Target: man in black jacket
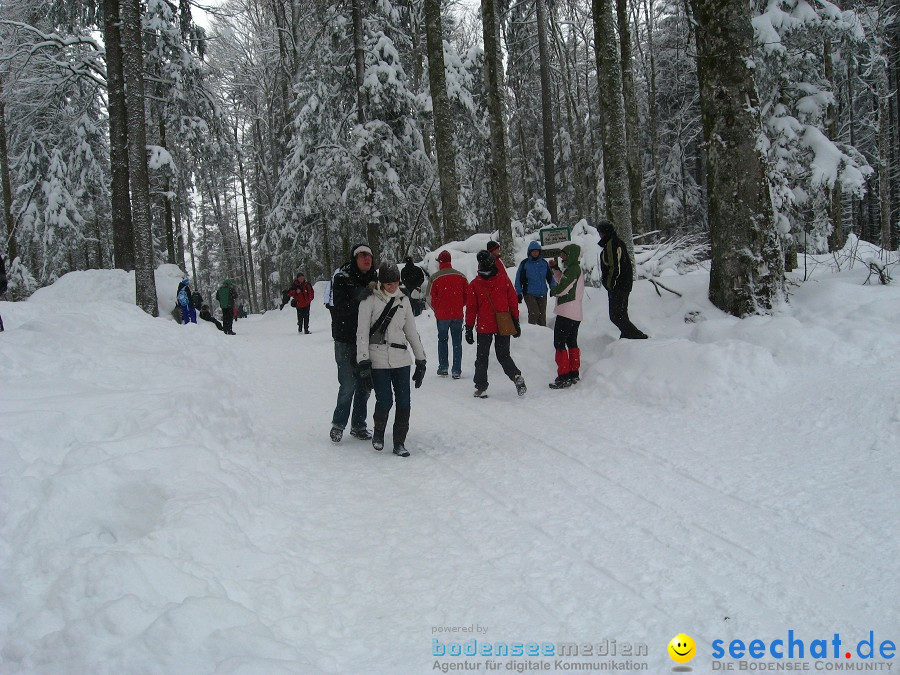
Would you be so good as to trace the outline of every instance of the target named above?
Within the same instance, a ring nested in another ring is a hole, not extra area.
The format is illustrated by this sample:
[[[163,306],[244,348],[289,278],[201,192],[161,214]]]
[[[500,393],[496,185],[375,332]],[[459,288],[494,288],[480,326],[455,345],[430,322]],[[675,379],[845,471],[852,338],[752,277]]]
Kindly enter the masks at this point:
[[[611,322],[621,330],[620,338],[635,339],[645,339],[649,337],[632,324],[628,315],[628,306],[629,296],[633,286],[633,269],[626,245],[618,236],[612,224],[607,220],[602,220],[596,225],[601,237],[599,244],[602,248],[600,257],[603,287],[607,289],[609,298],[609,314]]]
[[[333,415],[330,437],[333,443],[340,442],[349,418],[351,425],[351,435],[361,440],[367,440],[372,437],[366,427],[367,403],[370,392],[358,376],[356,360],[356,340],[359,305],[364,292],[378,278],[373,264],[372,250],[363,242],[352,249],[352,259],[338,270],[332,278],[330,308],[339,386],[336,405]]]
[[[405,259],[405,264],[401,271],[401,291],[410,298],[410,305],[415,316],[419,316],[424,309],[425,304],[421,288],[425,281],[425,272],[413,262],[412,256]]]

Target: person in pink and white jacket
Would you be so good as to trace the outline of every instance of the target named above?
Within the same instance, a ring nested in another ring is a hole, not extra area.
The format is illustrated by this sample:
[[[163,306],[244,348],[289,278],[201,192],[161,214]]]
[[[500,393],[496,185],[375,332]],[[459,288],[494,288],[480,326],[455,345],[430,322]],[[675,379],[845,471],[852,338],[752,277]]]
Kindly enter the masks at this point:
[[[557,282],[556,286],[550,290],[550,295],[556,298],[554,334],[554,345],[558,376],[549,386],[553,389],[566,388],[579,381],[580,351],[577,344],[578,332],[583,316],[584,277],[580,264],[581,247],[575,244],[567,244],[561,254],[564,271],[554,266],[553,274]]]

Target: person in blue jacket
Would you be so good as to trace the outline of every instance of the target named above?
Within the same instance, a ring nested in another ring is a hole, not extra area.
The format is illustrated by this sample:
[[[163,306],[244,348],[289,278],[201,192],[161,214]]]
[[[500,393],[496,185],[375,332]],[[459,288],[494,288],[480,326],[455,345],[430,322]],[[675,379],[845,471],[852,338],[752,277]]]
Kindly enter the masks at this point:
[[[528,323],[546,327],[546,311],[548,291],[557,285],[548,262],[541,255],[541,244],[537,241],[532,241],[528,247],[528,256],[519,264],[514,283],[516,293],[520,303],[524,299],[528,312]]]

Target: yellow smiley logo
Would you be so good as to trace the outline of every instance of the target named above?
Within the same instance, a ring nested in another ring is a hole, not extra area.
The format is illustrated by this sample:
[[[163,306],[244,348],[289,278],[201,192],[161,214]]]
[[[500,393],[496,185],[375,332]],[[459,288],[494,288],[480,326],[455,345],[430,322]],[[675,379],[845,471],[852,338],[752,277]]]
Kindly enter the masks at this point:
[[[696,650],[696,646],[694,640],[686,634],[681,633],[672,638],[668,645],[668,653],[673,660],[679,663],[687,663],[694,657]]]

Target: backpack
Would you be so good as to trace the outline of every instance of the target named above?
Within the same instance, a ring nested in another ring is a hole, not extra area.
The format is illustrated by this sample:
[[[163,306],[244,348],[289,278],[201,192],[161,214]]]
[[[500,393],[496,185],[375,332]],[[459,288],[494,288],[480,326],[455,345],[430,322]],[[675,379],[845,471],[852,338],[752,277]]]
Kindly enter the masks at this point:
[[[195,308],[200,308],[202,305],[202,294],[198,291],[194,291],[191,295],[190,299],[191,305]]]

